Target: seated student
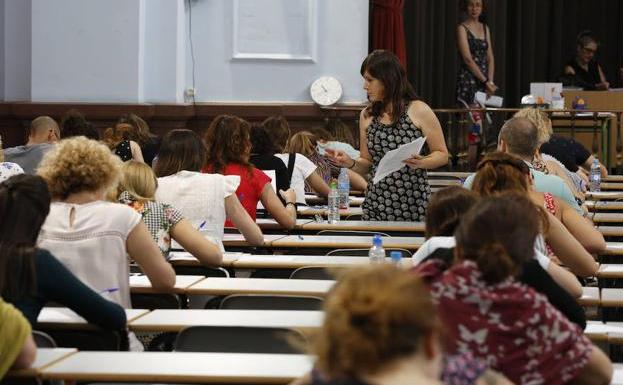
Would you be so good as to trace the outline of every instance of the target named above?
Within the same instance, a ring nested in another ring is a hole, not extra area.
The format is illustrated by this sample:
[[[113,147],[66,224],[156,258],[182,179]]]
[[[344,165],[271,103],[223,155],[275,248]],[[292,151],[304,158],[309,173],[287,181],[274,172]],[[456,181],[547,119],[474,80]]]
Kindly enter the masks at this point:
[[[279,157],[275,156],[276,150],[274,145],[270,139],[268,134],[263,126],[258,124],[251,124],[251,153],[249,162],[259,169],[265,171],[272,171],[276,177],[276,187],[277,191],[281,190],[285,191],[290,188],[290,182],[294,165],[294,160],[292,163],[292,170],[289,170]],[[284,204],[283,198],[280,198]]]
[[[478,195],[472,191],[456,186],[452,186],[440,190],[432,196],[427,208],[425,241],[413,256],[414,265],[432,259],[437,260],[444,265],[451,265],[454,259],[454,249],[456,245],[454,233],[462,218],[470,209],[476,205],[479,199]],[[547,296],[548,300],[571,321],[584,329],[586,325],[586,319],[584,311],[577,301],[582,294],[582,288],[576,277],[571,273],[550,260],[547,256],[535,249],[535,257],[529,260],[523,264],[519,280],[539,292]]]
[[[0,381],[10,368],[21,369],[30,367],[33,363],[36,357],[37,349],[33,338],[31,334],[31,328],[28,322],[20,312],[11,305],[6,303],[0,297]]]
[[[280,116],[267,118],[262,124],[268,133],[278,152],[275,156],[279,157],[287,167],[292,162],[294,162],[292,176],[290,186],[295,190],[296,194],[297,203],[305,204],[305,183],[308,183],[316,194],[325,197],[329,194],[329,187],[318,172],[315,164],[302,154],[293,153],[289,154],[284,152],[291,134],[287,120]]]
[[[533,167],[537,170],[545,173],[555,175],[563,179],[578,201],[583,204],[585,198],[584,193],[586,190],[586,184],[581,176],[568,170],[559,160],[550,155],[540,151],[541,146],[549,141],[553,133],[551,121],[545,112],[538,108],[524,108],[515,113],[513,117],[523,117],[528,119],[534,124],[538,131],[538,147],[532,162]]]
[[[70,109],[62,116],[60,127],[63,139],[78,136],[83,136],[89,139],[100,140],[100,136],[97,130],[85,117],[81,112],[75,109]]]
[[[320,155],[317,151],[317,146],[318,142],[316,137],[310,131],[300,131],[290,137],[286,150],[289,153],[298,153],[303,155],[313,162],[317,167],[316,171],[320,174],[323,179],[328,182],[332,179],[338,178],[341,168],[333,164],[327,157]],[[365,191],[367,187],[367,183],[363,177],[354,171],[347,169],[349,178],[351,190]],[[306,193],[314,191],[306,180],[305,185]]]
[[[104,329],[120,331],[126,329],[126,316],[123,308],[115,303],[108,301],[80,281],[48,251],[35,246],[40,229],[50,210],[50,194],[46,183],[41,177],[25,174],[12,177],[0,184],[0,266],[0,294],[5,300],[14,304],[26,317],[34,328],[39,313],[48,301],[53,301],[70,308],[91,323]]]
[[[202,263],[209,266],[219,265],[222,261],[222,254],[217,245],[209,241],[176,209],[170,205],[155,201],[155,195],[157,187],[157,180],[151,168],[146,163],[130,160],[122,165],[122,176],[118,186],[114,193],[114,199],[133,208],[142,216],[143,221],[147,226],[154,240],[157,244],[164,258],[168,260],[171,247],[171,239],[176,240],[183,248],[194,256]]]
[[[498,152],[487,154],[479,164],[472,188],[476,192],[482,196],[487,196],[506,191],[516,191],[529,198],[538,206],[545,209],[548,213],[547,227],[544,232],[547,245],[543,245],[540,251],[552,257],[556,257],[564,263],[576,274],[582,276],[593,276],[596,272],[598,265],[590,253],[599,253],[605,251],[606,245],[603,237],[599,231],[595,229],[590,221],[582,217],[563,202],[554,198],[552,194],[534,191],[529,169],[525,162],[510,155]],[[564,226],[561,230],[567,236],[559,236],[557,230],[559,222]]]
[[[520,117],[515,117],[507,121],[500,130],[498,138],[498,151],[504,152],[515,156],[521,159],[530,167],[530,171],[533,178],[536,191],[543,192],[548,192],[562,199],[575,210],[580,214],[584,213],[576,201],[568,186],[559,177],[552,175],[547,175],[540,171],[535,170],[532,163],[539,144],[538,139],[538,131],[534,124],[528,119]],[[470,189],[475,175],[471,174],[465,181],[464,186]]]
[[[342,122],[339,119],[333,123],[333,130],[342,133],[342,136],[347,136],[349,137],[342,140],[336,140],[335,136],[328,131],[322,128],[317,128],[312,131],[318,140],[317,149],[318,154],[325,155],[325,150],[328,149],[344,151],[347,155],[353,159],[356,159],[360,157],[360,151],[355,149],[351,143],[355,143],[355,141],[351,130]]]
[[[5,161],[18,164],[23,169],[25,173],[34,174],[41,160],[46,153],[53,148],[53,146],[60,138],[60,131],[56,122],[51,118],[47,116],[40,116],[32,121],[29,128],[28,141],[25,145],[4,149]]]
[[[119,157],[122,161],[135,160],[142,162],[144,162],[142,151],[140,146],[136,141],[131,138],[136,136],[136,129],[131,124],[123,123],[118,123],[113,126],[106,129],[103,138],[103,142],[108,145],[112,152]]]
[[[506,193],[496,196],[484,198],[463,217],[456,232],[455,262],[446,270],[440,269],[438,261],[429,261],[419,266],[419,273],[431,283],[431,293],[437,304],[447,337],[448,352],[468,352],[486,361],[517,385],[540,384],[608,384],[612,376],[612,365],[607,356],[584,336],[582,330],[572,323],[550,304],[545,297],[517,280],[522,265],[533,257],[535,240],[543,225],[539,208],[527,198],[517,193]]]
[[[4,152],[2,148],[2,140],[0,135],[0,182],[5,180],[14,175],[24,174],[23,170],[18,164],[10,162],[4,162]]]
[[[152,285],[156,290],[166,291],[171,289],[175,282],[175,274],[172,268],[163,258],[140,215],[127,206],[105,201],[105,193],[116,184],[121,171],[121,163],[106,146],[82,136],[61,141],[43,160],[38,172],[48,184],[52,198],[50,213],[43,225],[39,240],[39,246],[48,250],[89,287],[97,292],[105,293],[107,297],[126,308],[130,308],[129,271],[128,255],[137,263],[149,278]]]
[[[296,195],[293,189],[278,191],[285,202],[285,207],[280,201],[271,184],[271,179],[261,170],[253,166],[249,161],[251,152],[250,127],[249,123],[235,116],[221,115],[215,118],[207,129],[204,138],[208,156],[202,172],[217,173],[225,175],[235,175],[240,177],[240,183],[236,190],[237,195],[240,202],[251,218],[255,221],[258,202],[261,201],[268,212],[284,229],[292,229],[296,224],[297,213],[296,208]],[[225,226],[232,227],[231,221],[226,221]]]
[[[471,359],[467,356],[453,357],[443,360],[440,334],[442,329],[429,293],[421,281],[406,271],[390,265],[379,265],[353,269],[345,274],[336,284],[328,295],[324,306],[325,314],[323,326],[312,341],[311,353],[317,357],[316,366],[309,377],[299,382],[320,385],[338,384],[345,385],[440,384],[442,380],[447,384],[509,384],[501,376],[488,371],[484,362]]]
[[[263,245],[263,233],[241,204],[235,193],[240,183],[240,177],[200,173],[201,168],[206,164],[207,155],[205,146],[196,133],[190,130],[177,129],[169,132],[163,137],[159,154],[153,169],[158,179],[158,187],[156,191],[156,200],[176,207],[184,217],[188,219],[194,227],[204,232],[223,252],[224,223],[228,217],[233,224],[243,235],[249,244],[256,245]]]
[[[599,43],[593,33],[587,30],[579,33],[576,40],[576,53],[575,57],[567,62],[563,70],[564,74],[561,79],[564,86],[580,87],[585,90],[609,90],[609,84],[600,65],[595,59],[595,55],[598,49]]]
[[[137,115],[132,113],[121,116],[117,122],[117,124],[128,124],[133,128],[128,131],[129,139],[136,142],[140,146],[142,155],[145,163],[151,166],[158,152],[160,145],[160,138],[150,132],[150,128],[146,121]]]

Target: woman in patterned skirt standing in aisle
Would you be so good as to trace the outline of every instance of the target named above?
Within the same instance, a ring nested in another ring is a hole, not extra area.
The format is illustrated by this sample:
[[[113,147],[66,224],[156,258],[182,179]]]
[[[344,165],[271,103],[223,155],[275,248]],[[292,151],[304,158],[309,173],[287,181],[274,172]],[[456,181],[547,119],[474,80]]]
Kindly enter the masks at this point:
[[[364,79],[364,85],[370,104],[360,113],[360,157],[354,160],[342,151],[326,151],[338,165],[352,169],[363,175],[371,171],[373,176],[380,161],[387,152],[421,137],[426,137],[428,152],[425,156],[415,155],[405,161],[405,167],[390,174],[375,184],[369,183],[363,207],[363,219],[383,221],[423,221],[430,192],[426,170],[440,167],[448,163],[448,152],[439,121],[428,105],[418,99],[398,59],[393,53],[383,50],[375,50],[362,62],[361,73]]]

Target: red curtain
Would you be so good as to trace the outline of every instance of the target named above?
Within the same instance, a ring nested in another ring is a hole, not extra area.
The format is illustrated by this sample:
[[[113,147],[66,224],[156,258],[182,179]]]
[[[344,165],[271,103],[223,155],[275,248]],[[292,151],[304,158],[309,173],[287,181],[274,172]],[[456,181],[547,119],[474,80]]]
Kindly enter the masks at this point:
[[[394,52],[400,60],[406,70],[406,53],[405,36],[403,20],[403,10],[404,0],[372,0],[371,21],[372,49],[385,49]]]

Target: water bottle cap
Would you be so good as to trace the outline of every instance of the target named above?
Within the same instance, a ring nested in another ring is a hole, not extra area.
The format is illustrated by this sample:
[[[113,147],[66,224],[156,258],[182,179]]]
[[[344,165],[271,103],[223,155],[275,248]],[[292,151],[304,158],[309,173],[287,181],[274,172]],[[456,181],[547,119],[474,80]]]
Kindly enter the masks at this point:
[[[390,253],[390,257],[392,261],[400,261],[402,258],[402,253],[399,251],[391,251]]]
[[[380,234],[375,234],[373,238],[373,245],[376,246],[382,246],[382,239]]]

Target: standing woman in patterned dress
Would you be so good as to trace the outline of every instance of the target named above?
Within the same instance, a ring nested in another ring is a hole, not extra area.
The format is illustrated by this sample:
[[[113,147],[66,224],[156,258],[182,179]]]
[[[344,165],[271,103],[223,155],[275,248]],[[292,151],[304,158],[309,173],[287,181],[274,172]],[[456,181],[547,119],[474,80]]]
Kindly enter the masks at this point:
[[[465,15],[465,20],[457,26],[457,45],[462,60],[457,79],[456,94],[457,100],[470,106],[475,106],[475,95],[477,91],[485,92],[490,95],[494,94],[498,88],[494,83],[494,58],[489,28],[481,19],[484,6],[483,0],[461,0],[460,9]]]
[[[440,167],[448,163],[448,153],[440,124],[436,116],[427,104],[419,100],[407,79],[404,69],[395,55],[387,50],[375,50],[363,61],[360,72],[364,79],[364,85],[370,104],[360,113],[360,157],[354,160],[341,150],[326,150],[338,165],[351,169],[363,175],[369,172],[374,175],[380,161],[387,152],[423,136],[426,137],[428,152],[425,156],[415,155],[405,161],[406,167],[387,176],[375,184],[369,183],[363,207],[363,219],[383,221],[424,221],[426,207],[431,193],[426,170]]]

